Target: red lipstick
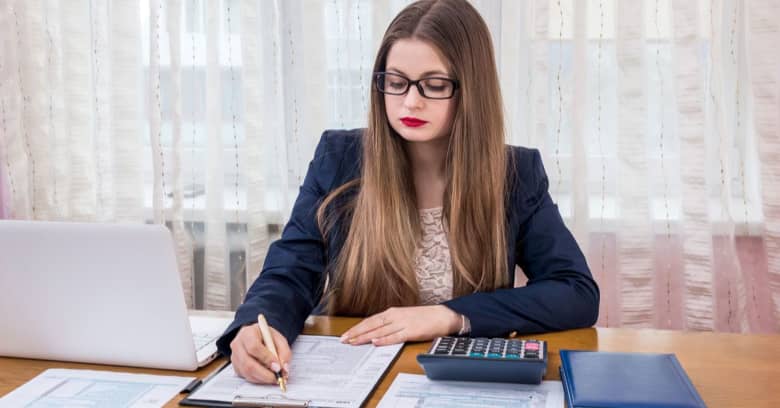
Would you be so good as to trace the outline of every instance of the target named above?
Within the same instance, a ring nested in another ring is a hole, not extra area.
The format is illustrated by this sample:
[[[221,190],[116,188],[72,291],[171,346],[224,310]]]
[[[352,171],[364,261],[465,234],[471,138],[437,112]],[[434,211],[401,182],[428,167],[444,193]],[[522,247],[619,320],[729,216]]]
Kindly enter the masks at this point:
[[[417,118],[411,117],[404,117],[400,119],[403,124],[408,127],[419,127],[429,122]]]

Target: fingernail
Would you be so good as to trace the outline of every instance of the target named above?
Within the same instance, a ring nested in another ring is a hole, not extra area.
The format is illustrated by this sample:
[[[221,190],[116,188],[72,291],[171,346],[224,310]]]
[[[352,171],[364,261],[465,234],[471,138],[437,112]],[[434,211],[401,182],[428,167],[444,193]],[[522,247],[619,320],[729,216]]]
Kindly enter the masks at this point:
[[[340,342],[344,343],[344,341],[345,343],[348,337],[346,333],[344,334],[340,337]]]
[[[281,369],[281,366],[277,362],[273,362],[271,365],[271,370],[276,373],[277,371],[278,373]]]
[[[378,339],[374,338],[375,339],[371,339],[372,344],[373,344],[375,345],[378,341]]]
[[[287,363],[284,364],[284,369],[288,376],[289,376],[290,370],[289,364]]]
[[[354,344],[358,341],[357,340],[356,338],[352,338],[348,340],[349,344]]]

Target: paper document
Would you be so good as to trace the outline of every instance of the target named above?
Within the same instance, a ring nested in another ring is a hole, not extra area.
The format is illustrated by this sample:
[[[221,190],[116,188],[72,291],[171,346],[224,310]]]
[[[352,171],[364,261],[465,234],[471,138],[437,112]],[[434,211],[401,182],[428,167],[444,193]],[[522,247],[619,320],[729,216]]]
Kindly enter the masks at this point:
[[[396,378],[380,402],[377,408],[404,408],[408,407],[423,408],[497,408],[559,408],[565,405],[562,385],[560,381],[544,381],[538,385],[533,385],[506,383],[444,381],[432,381],[423,375],[417,375],[400,373]]]
[[[193,378],[185,377],[146,375],[101,371],[62,369],[48,369],[30,381],[0,399],[0,407],[56,408],[61,407],[119,407],[144,408],[161,407],[178,394]]]
[[[319,407],[359,407],[371,391],[402,348],[403,344],[379,347],[371,345],[354,346],[341,343],[337,337],[300,335],[292,346],[293,357],[290,366],[290,374],[286,393],[282,394],[278,385],[257,385],[249,383],[235,374],[232,364],[228,366],[208,382],[204,384],[187,399],[194,401],[233,401],[237,396],[270,400],[310,400],[310,406]]]

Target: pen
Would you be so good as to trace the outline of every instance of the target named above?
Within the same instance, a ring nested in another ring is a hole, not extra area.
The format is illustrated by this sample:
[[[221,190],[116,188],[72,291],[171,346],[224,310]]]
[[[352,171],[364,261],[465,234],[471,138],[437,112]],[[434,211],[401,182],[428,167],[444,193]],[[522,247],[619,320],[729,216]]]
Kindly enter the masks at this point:
[[[231,362],[228,360],[223,363],[218,367],[201,380],[201,379],[196,378],[181,391],[181,393],[191,393],[195,391],[199,386],[208,382],[212,378],[226,367]]]
[[[202,384],[202,382],[199,378],[195,378],[184,388],[179,392],[187,394],[191,393],[196,389]]]
[[[265,318],[263,314],[258,314],[258,324],[265,344],[272,354],[278,361],[278,356],[269,327]],[[286,393],[286,384],[280,370],[275,372],[276,379],[282,391]]]

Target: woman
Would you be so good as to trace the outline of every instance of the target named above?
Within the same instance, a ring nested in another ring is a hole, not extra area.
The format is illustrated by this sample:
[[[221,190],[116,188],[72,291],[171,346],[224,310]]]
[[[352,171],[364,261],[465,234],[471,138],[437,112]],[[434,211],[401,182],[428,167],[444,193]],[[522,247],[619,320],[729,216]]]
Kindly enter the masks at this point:
[[[505,146],[501,97],[489,30],[477,11],[464,0],[422,0],[408,6],[393,20],[384,36],[375,60],[368,129],[324,132],[282,237],[271,245],[260,277],[252,285],[232,324],[218,343],[221,351],[230,356],[237,374],[255,383],[275,383],[274,371],[289,375],[290,346],[302,329],[306,317],[313,312],[367,317],[344,334],[342,341],[357,345],[370,342],[376,345],[428,340],[444,335],[505,336],[511,332],[539,332],[591,326],[598,316],[599,292],[581,252],[547,192],[548,181],[537,150]],[[256,321],[258,313],[264,313],[272,329],[278,360],[265,348]],[[513,289],[515,264],[528,276],[527,286]]]

